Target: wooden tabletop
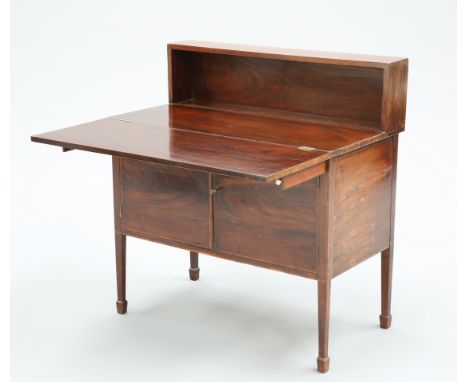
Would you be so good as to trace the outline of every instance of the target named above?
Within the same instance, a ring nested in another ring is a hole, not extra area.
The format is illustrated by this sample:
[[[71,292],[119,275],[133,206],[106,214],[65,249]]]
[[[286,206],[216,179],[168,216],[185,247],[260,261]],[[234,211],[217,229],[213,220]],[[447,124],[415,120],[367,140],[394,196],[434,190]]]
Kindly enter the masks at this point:
[[[32,141],[55,145],[71,149],[77,149],[156,162],[228,175],[270,182],[325,161],[330,158],[384,138],[387,134],[379,130],[352,126],[335,125],[329,122],[315,121],[310,117],[294,113],[284,113],[258,108],[245,107],[219,108],[187,103],[158,106],[108,118],[72,127],[32,136]]]

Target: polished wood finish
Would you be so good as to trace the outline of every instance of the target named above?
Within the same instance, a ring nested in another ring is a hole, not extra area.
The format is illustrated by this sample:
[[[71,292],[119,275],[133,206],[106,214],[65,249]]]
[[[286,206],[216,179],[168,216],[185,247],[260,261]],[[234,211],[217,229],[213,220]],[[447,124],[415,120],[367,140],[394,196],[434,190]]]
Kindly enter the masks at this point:
[[[371,256],[380,252],[389,247],[390,217],[391,210],[392,158],[392,137],[336,159],[337,171],[335,182],[335,215],[333,249],[333,275],[335,276],[347,270]]]
[[[126,158],[121,160],[122,210],[122,227],[125,232],[139,232],[153,234],[170,239],[204,247],[209,247],[209,223],[208,219],[210,198],[209,177],[207,173],[191,170],[171,167]]]
[[[272,117],[275,113],[265,113],[261,110],[248,108],[238,109],[234,112],[228,111],[220,111],[188,105],[167,105],[125,114],[61,130],[33,136],[33,141],[118,156],[144,160],[162,164],[169,164],[222,174],[270,182],[323,162],[331,157],[337,156],[385,138],[386,134],[377,130],[361,128],[348,128],[314,122],[308,117],[298,117],[294,114],[281,115],[281,119]]]
[[[186,84],[191,87],[191,97],[205,102],[254,106],[264,108],[283,110],[312,114],[325,119],[331,118],[374,127],[379,125],[383,86],[383,69],[336,66],[289,61],[270,60],[257,58],[193,53],[191,58],[194,76],[192,81]],[[334,89],[342,84],[340,93]]]
[[[140,123],[132,123],[122,120],[109,118],[91,123],[39,135],[33,137],[33,141],[51,144],[60,146],[65,145],[72,148],[130,158],[215,173],[259,180],[269,182],[318,163],[328,156],[327,152],[321,150],[305,151],[293,146],[220,135],[215,133],[209,134],[183,129],[154,126]]]
[[[408,63],[407,59],[184,41],[168,45],[169,105],[153,107],[31,137],[33,141],[60,146],[64,151],[78,149],[113,155],[115,240],[117,283],[117,311],[125,314],[126,235],[181,248],[190,252],[190,280],[199,279],[199,253],[289,273],[317,280],[318,332],[317,370],[323,373],[328,371],[330,362],[328,343],[329,336],[332,279],[372,256],[381,253],[381,304],[380,327],[390,328],[398,133],[404,130]]]
[[[326,171],[326,163],[321,163],[315,166],[311,167],[304,170],[288,176],[284,178],[277,181],[277,185],[280,185],[282,190],[286,190],[290,188],[300,184],[304,182],[317,177],[322,174]]]
[[[218,251],[290,268],[303,270],[312,274],[316,273],[316,221],[318,181],[314,179],[285,191],[275,185],[223,176],[215,176],[214,213],[214,240],[213,249]]]
[[[197,252],[228,260],[260,267],[271,270],[279,271],[290,274],[312,279],[316,279],[316,275],[315,272],[311,272],[296,268],[289,267],[257,260],[247,257],[211,249],[196,246],[172,240],[154,235],[137,232],[125,232],[126,235],[163,244],[182,249]]]
[[[176,104],[159,106],[119,115],[111,118],[125,121],[130,124],[139,123],[165,129],[178,129],[223,136],[298,147],[309,147],[328,152],[330,156],[340,155],[384,138],[386,134],[380,130],[324,121],[318,122],[316,118],[307,114],[239,105],[209,104],[197,102],[191,100]]]
[[[190,262],[189,275],[191,280],[194,281],[198,280],[199,278],[200,269],[198,265],[198,261],[199,257],[197,252],[190,251]]]
[[[405,126],[406,108],[407,76],[408,78],[408,60],[401,60],[401,61],[393,63],[384,69],[384,88],[382,104],[382,114],[381,125],[386,132],[398,132],[403,131]]]
[[[248,46],[202,42],[183,41],[168,45],[169,67],[169,86],[170,102],[180,102],[184,100],[195,100],[199,102],[256,106],[280,110],[296,111],[313,115],[319,119],[344,122],[377,128],[390,133],[404,130],[408,60],[403,58],[385,57]],[[192,76],[186,80],[188,70]]]

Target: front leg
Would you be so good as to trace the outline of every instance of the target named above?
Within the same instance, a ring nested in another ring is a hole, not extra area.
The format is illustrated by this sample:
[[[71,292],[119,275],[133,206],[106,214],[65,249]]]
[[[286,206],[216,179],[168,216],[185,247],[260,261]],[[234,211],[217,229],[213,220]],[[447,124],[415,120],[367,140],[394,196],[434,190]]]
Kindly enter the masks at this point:
[[[118,313],[123,314],[127,312],[126,289],[126,235],[120,233],[122,228],[121,209],[121,178],[120,157],[113,156],[112,160],[113,170],[113,180],[114,202],[114,214],[115,236],[115,253],[116,265],[117,287],[117,299],[116,304]]]
[[[126,236],[119,233],[115,233],[115,240],[116,262],[117,289],[117,302],[116,300],[117,312],[120,314],[125,314],[127,310],[126,289]]]
[[[200,269],[198,265],[198,256],[199,256],[198,252],[190,251],[190,265],[189,274],[191,281],[195,281],[199,279],[199,275]]]
[[[381,304],[380,327],[386,329],[390,328],[392,319],[391,312],[391,302],[392,280],[393,252],[393,248],[391,247],[381,253]]]
[[[317,368],[319,372],[324,373],[328,372],[329,366],[328,348],[329,330],[330,302],[331,280],[329,279],[325,281],[318,281],[318,319],[319,341],[319,352],[317,360]]]
[[[318,250],[317,277],[318,301],[318,329],[319,349],[317,361],[317,368],[319,372],[324,373],[328,371],[330,362],[328,354],[329,327],[330,309],[330,298],[332,274],[333,229],[334,217],[335,184],[336,168],[336,159],[331,159],[328,163],[328,171],[319,178],[320,185],[318,197],[318,224],[317,228]]]

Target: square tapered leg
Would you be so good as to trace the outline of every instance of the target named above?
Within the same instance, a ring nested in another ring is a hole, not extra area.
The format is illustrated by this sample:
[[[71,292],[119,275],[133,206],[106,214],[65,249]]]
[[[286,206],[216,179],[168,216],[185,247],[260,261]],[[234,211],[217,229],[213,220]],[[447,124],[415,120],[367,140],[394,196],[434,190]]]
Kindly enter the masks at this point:
[[[199,279],[200,268],[198,266],[198,252],[196,252],[190,251],[190,263],[189,274],[191,281],[195,281]]]

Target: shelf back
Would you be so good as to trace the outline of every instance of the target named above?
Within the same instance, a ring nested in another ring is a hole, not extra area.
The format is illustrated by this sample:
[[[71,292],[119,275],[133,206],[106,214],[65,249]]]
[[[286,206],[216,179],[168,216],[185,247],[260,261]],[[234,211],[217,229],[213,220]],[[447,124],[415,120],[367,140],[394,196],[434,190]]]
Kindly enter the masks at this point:
[[[196,49],[197,45],[188,46],[173,44],[168,44],[169,64],[169,97],[171,103],[185,102],[189,101],[193,104],[212,105],[224,104],[271,109],[306,114],[319,120],[362,126],[387,131],[400,131],[404,129],[406,94],[407,60],[400,59],[393,62],[374,65],[370,62],[351,62],[335,59],[314,61],[309,55],[306,60],[295,56],[252,52],[229,49],[229,44],[227,49]]]

